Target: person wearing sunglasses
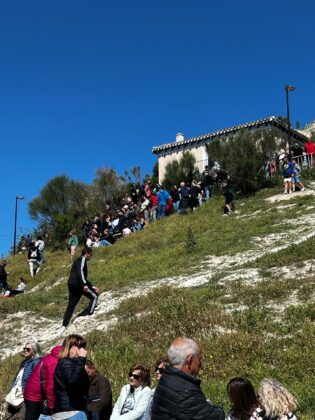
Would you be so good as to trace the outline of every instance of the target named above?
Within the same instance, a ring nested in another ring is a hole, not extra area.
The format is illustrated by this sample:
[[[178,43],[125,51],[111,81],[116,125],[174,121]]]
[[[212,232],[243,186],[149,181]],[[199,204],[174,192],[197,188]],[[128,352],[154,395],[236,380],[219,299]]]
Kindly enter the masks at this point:
[[[152,394],[150,387],[150,372],[143,364],[134,364],[131,368],[128,376],[129,378],[129,383],[123,386],[118,399],[115,404],[110,420],[114,420],[118,419],[125,420],[144,420],[145,413],[150,402]]]
[[[77,334],[73,334],[66,337],[63,342],[59,355],[59,360],[54,373],[54,394],[55,400],[52,417],[53,420],[73,419],[74,420],[86,420],[87,399],[89,388],[89,378],[85,370],[86,358],[87,357],[86,342],[84,338]]]
[[[161,378],[161,377],[169,363],[167,358],[161,358],[156,361],[154,370],[155,374],[156,383],[158,383]],[[144,420],[150,420],[151,418],[151,411],[153,398],[155,390],[155,388],[152,389],[152,394],[151,399],[148,405],[144,416]]]
[[[23,360],[20,365],[17,373],[10,387],[10,391],[14,388],[22,393],[24,392],[24,388],[27,381],[33,370],[39,362],[42,354],[40,347],[37,342],[27,342],[23,348],[21,353]],[[25,411],[25,403],[17,407],[13,406],[9,404],[7,410],[9,414],[11,414],[10,418],[14,418],[16,414],[16,416],[21,417],[21,413]]]

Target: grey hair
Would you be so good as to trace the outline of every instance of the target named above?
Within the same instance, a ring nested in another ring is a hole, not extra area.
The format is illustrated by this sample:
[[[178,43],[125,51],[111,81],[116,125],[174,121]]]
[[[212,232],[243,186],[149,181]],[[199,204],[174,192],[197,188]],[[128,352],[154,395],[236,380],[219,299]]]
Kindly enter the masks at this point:
[[[173,342],[168,350],[168,356],[169,362],[171,366],[177,366],[182,367],[187,357],[187,356],[191,355],[195,356],[198,352],[198,347],[195,341],[191,339],[187,338],[180,338],[174,341]],[[177,343],[175,342],[178,340],[180,341]]]
[[[31,345],[33,350],[35,354],[35,356],[40,357],[42,355],[42,351],[39,345],[36,341],[30,341],[26,343]]]

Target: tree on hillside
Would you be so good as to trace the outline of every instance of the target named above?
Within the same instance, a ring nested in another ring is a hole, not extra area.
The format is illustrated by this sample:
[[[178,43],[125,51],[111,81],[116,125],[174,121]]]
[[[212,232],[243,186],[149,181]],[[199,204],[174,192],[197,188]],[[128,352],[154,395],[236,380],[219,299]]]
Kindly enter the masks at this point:
[[[93,191],[94,195],[93,200],[96,206],[95,211],[96,211],[98,207],[98,211],[102,210],[107,203],[111,203],[114,207],[120,204],[122,199],[126,192],[126,185],[125,178],[117,174],[113,169],[105,167],[97,169],[96,173],[96,177],[93,181]]]
[[[250,193],[256,191],[259,187],[259,182],[257,174],[264,162],[274,156],[278,150],[285,146],[285,139],[279,138],[279,133],[274,130],[269,130],[259,131],[252,133],[249,131],[243,130],[233,137],[229,137],[213,140],[208,144],[207,149],[209,160],[215,161],[219,162],[223,169],[227,171],[232,178],[237,189],[244,193]]]
[[[29,213],[31,218],[37,221],[39,226],[45,226],[45,229],[50,231],[51,238],[55,242],[64,241],[69,231],[75,226],[77,226],[78,222],[87,217],[87,210],[89,191],[89,186],[80,182],[72,180],[64,175],[53,177],[41,190],[39,196],[33,199],[29,204]]]
[[[130,173],[134,176],[136,182],[141,183],[141,171],[140,166],[136,166],[130,169]]]
[[[183,181],[189,184],[192,182],[196,160],[194,156],[189,152],[184,152],[182,156],[179,160],[175,160],[166,165],[165,172],[165,178],[164,176],[163,184],[166,188],[170,188],[175,185],[179,185],[179,183]]]
[[[159,177],[159,169],[158,160],[157,160],[154,165],[152,169],[152,173],[151,180],[152,185],[154,185],[158,183]]]

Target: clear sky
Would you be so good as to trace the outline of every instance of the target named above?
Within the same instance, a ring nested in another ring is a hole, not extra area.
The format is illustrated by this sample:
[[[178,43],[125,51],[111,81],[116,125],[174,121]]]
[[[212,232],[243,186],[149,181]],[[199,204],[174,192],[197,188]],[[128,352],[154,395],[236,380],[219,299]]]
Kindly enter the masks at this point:
[[[0,117],[2,194],[0,220],[0,254],[6,253],[13,241],[15,196],[22,195],[26,198],[18,203],[18,232],[32,226],[28,213],[28,203],[53,176],[65,174],[79,181],[91,182],[97,168],[105,166],[113,167],[120,173],[136,165],[141,165],[143,175],[151,171],[156,158],[151,152],[151,147],[173,140],[178,131],[189,137],[272,115],[286,115],[284,84],[293,84],[297,89],[289,95],[292,125],[298,120],[302,126],[315,119],[313,102],[315,95],[314,77],[315,4],[314,0],[118,0],[114,1],[98,0],[9,0],[0,3]]]

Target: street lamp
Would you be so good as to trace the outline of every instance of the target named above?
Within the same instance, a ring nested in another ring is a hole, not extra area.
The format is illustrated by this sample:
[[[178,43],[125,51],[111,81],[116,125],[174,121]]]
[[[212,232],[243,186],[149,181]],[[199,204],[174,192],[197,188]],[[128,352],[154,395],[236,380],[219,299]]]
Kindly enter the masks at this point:
[[[287,85],[285,86],[286,98],[287,118],[288,126],[288,138],[289,154],[291,150],[291,139],[290,134],[291,126],[290,121],[289,104],[289,92],[295,90],[295,87],[291,85]]]
[[[25,198],[22,196],[16,196],[15,205],[15,215],[14,232],[14,238],[13,253],[14,257],[16,253],[16,234],[17,218],[17,204],[18,200],[22,200]]]

